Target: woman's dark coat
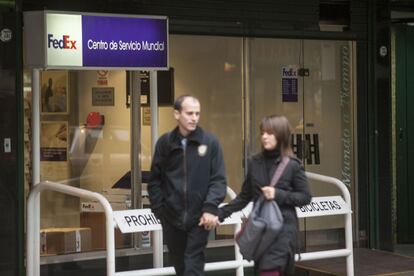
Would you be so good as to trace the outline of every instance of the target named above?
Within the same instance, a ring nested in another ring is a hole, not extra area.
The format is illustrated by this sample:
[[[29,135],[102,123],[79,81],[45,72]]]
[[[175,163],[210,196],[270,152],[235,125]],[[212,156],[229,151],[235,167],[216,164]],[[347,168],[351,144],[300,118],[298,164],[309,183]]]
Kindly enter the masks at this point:
[[[298,247],[298,222],[295,207],[308,204],[311,200],[311,196],[307,180],[301,161],[292,156],[286,167],[284,172],[276,186],[275,200],[278,204],[284,217],[284,225],[280,234],[274,241],[272,245],[260,260],[255,261],[255,266],[260,270],[269,270],[276,269],[286,274],[292,274],[294,267],[294,255],[297,251]],[[249,162],[248,173],[242,187],[240,194],[226,206],[220,208],[219,215],[221,221],[234,212],[242,209],[251,201],[255,201],[262,193],[260,188],[269,185],[271,178],[280,162],[280,157],[274,158],[269,172],[267,170],[263,153],[259,153],[251,158]]]

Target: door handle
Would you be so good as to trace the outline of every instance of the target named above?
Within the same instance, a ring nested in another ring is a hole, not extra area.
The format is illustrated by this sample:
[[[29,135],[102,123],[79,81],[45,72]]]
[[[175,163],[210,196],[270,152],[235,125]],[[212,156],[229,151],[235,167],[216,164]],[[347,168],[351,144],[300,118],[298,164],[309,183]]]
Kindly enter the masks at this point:
[[[309,75],[309,68],[299,68],[298,73],[299,76],[304,77],[308,77]]]
[[[309,141],[305,139],[304,141],[303,139],[304,149],[304,159],[308,159],[310,156],[310,141]]]
[[[398,137],[400,141],[403,140],[404,131],[403,128],[399,128]]]

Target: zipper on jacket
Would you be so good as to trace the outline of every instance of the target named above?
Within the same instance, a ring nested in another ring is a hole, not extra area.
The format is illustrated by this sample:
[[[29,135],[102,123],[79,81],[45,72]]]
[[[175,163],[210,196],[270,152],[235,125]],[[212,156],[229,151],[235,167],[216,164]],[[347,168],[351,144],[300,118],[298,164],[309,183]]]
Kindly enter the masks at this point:
[[[187,145],[183,147],[183,151],[184,173],[183,193],[184,199],[184,208],[183,225],[185,226],[187,214],[187,174],[186,157],[186,149]]]

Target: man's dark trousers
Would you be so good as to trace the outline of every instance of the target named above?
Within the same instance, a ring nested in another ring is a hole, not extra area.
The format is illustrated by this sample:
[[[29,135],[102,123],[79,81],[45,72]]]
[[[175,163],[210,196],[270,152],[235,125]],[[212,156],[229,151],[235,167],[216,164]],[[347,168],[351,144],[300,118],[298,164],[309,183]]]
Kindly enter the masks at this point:
[[[169,251],[169,257],[175,269],[177,276],[200,276],[204,275],[205,253],[204,251],[208,241],[209,231],[196,225],[188,230],[182,230],[175,227],[168,223],[163,223],[163,235]]]

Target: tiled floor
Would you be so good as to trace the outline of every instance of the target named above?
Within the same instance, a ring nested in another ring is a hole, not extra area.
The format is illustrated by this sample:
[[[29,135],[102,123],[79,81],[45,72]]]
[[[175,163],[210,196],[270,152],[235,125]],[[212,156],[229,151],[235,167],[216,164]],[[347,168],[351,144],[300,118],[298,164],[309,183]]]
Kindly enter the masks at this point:
[[[398,254],[389,252],[360,248],[354,249],[354,262],[355,276],[367,276],[369,275],[374,276],[385,275],[390,276],[399,275],[414,275],[414,257],[406,256],[407,253],[401,254],[402,251]],[[303,262],[298,265],[301,266],[306,267],[311,270],[328,272],[331,275],[346,275],[346,265],[345,258],[333,258],[331,259]],[[412,250],[414,247],[408,247],[400,248],[398,250],[405,250],[410,254],[414,253]]]
[[[354,262],[355,276],[414,276],[414,244],[410,245],[397,245],[395,248],[395,252],[389,252],[359,248],[354,248]],[[298,263],[298,267],[295,274],[297,276],[325,276],[346,275],[346,265],[345,258],[334,258],[322,260],[312,261]],[[226,270],[228,271],[212,272],[206,273],[206,276],[236,276],[234,270]],[[245,276],[253,276],[254,274],[252,268],[247,268],[243,271]]]
[[[359,248],[354,249],[354,258],[355,276],[414,276],[414,245],[397,245],[395,253]],[[50,264],[41,266],[41,275],[78,276],[102,276],[106,275],[105,268],[105,259],[100,259],[68,263]],[[319,276],[346,275],[346,269],[345,258],[334,258],[322,260],[305,262],[299,263],[295,276]],[[121,271],[148,268],[148,264],[152,263],[152,255],[140,255],[121,258],[117,261],[117,271]],[[233,248],[212,248],[208,253],[208,261],[213,262],[233,259]],[[206,273],[206,276],[236,276],[235,270],[227,270],[223,271],[211,272]],[[253,268],[245,268],[244,276],[254,276]],[[165,255],[165,265],[168,266],[167,257]]]
[[[409,256],[414,258],[414,244],[397,244],[394,249],[395,253],[398,254],[406,256]]]

